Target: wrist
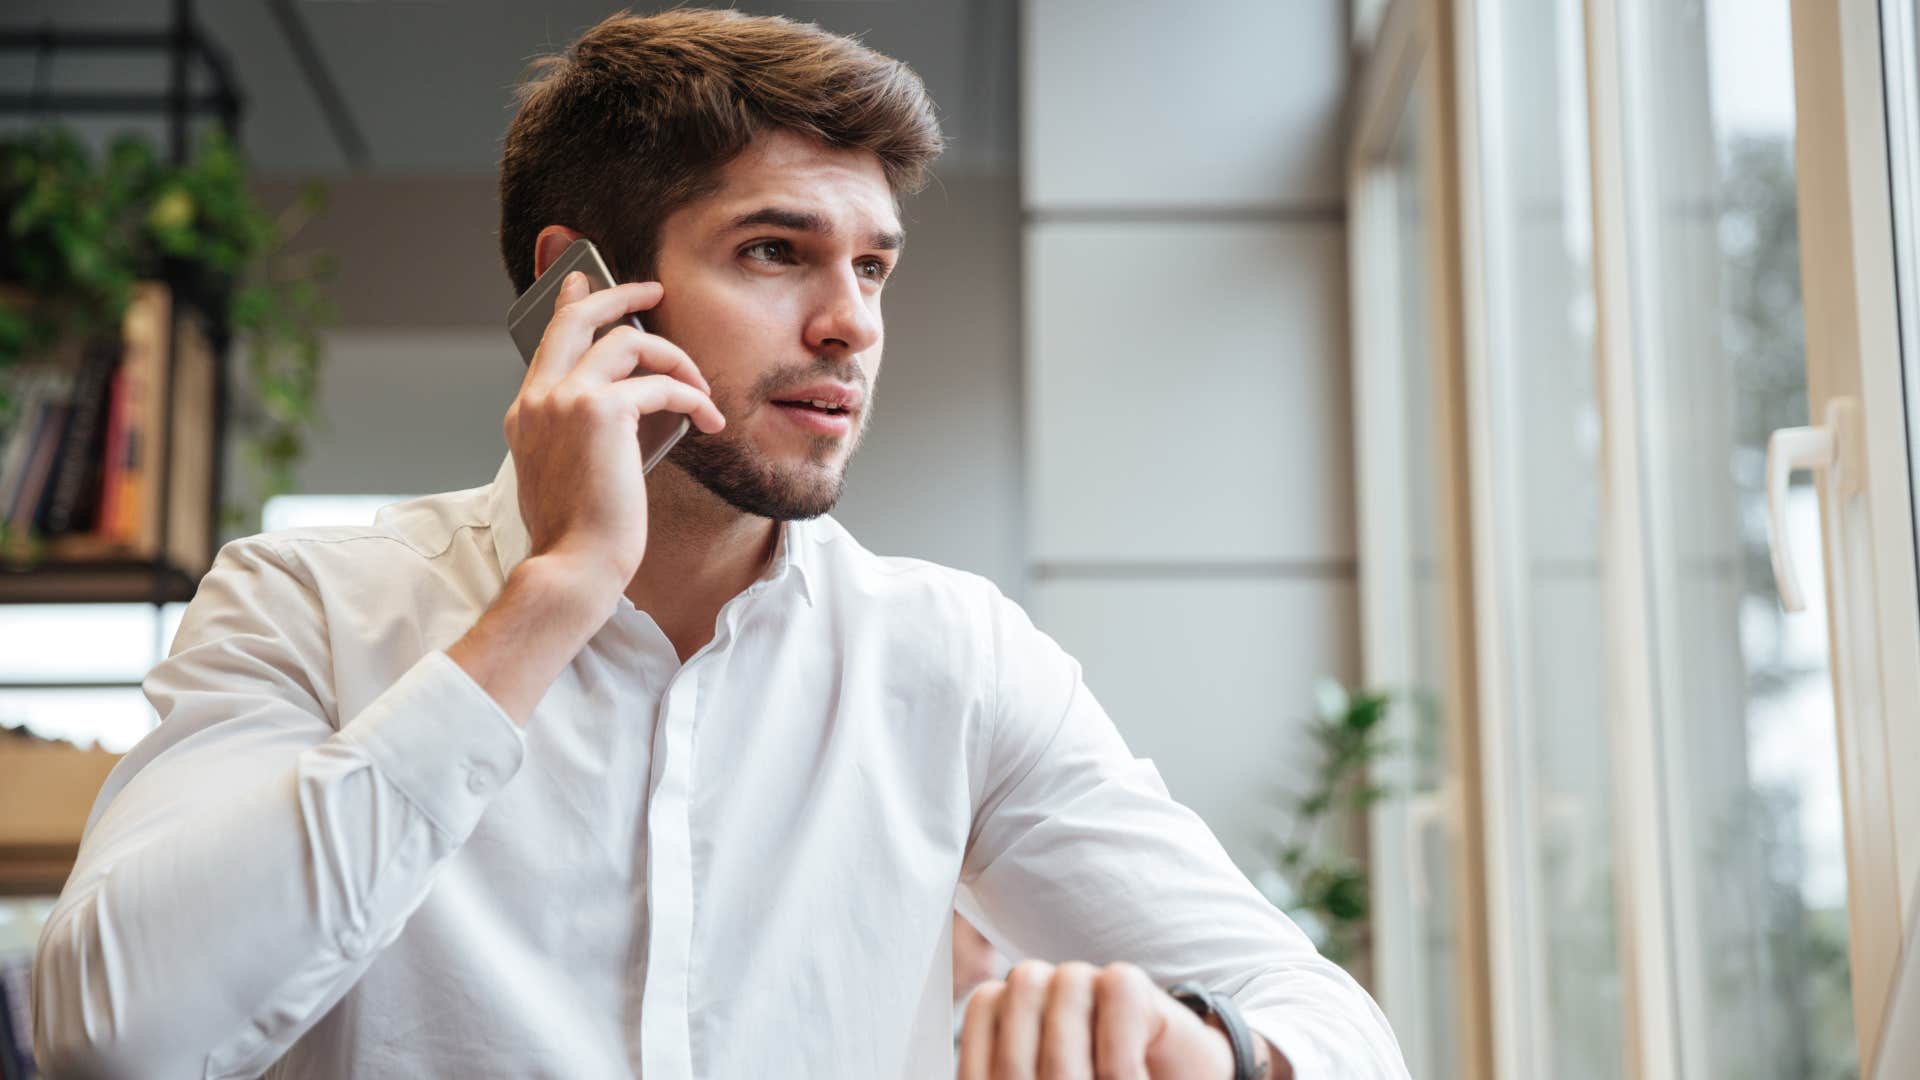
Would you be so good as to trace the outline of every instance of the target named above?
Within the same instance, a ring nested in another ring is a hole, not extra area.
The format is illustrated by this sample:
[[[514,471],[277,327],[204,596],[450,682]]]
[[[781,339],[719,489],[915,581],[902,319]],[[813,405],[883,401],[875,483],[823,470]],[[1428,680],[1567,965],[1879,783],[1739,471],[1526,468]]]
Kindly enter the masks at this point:
[[[550,552],[530,556],[517,564],[508,576],[505,589],[534,596],[542,605],[557,608],[556,614],[603,620],[609,617],[627,584],[605,564],[570,554]]]
[[[1264,1038],[1255,1033],[1252,1040],[1253,1052],[1253,1075],[1260,1080],[1292,1080],[1293,1073],[1285,1058]],[[1210,1016],[1204,1021],[1224,1039],[1228,1038],[1224,1025],[1218,1016]]]
[[[502,590],[466,634],[447,648],[447,655],[496,701],[515,723],[525,725],[551,684],[613,613],[620,589],[604,585],[605,578],[566,561],[539,556],[523,560],[510,574]]]

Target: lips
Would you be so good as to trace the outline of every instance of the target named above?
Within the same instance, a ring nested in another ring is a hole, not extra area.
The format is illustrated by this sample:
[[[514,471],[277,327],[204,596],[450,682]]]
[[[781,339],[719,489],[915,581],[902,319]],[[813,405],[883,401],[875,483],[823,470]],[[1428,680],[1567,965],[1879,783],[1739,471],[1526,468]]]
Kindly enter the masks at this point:
[[[776,400],[774,404],[775,411],[795,425],[813,434],[843,436],[851,432],[851,414],[844,411],[835,412],[819,409],[808,405]]]
[[[830,407],[850,412],[856,411],[864,404],[864,393],[859,387],[829,380],[824,380],[783,391],[773,400],[777,403],[801,403],[818,402]]]

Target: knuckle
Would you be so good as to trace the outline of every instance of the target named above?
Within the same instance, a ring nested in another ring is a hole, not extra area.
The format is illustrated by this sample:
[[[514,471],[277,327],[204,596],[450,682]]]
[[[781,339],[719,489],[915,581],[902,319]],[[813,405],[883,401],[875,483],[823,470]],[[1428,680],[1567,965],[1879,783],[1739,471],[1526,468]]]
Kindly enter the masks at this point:
[[[1126,963],[1111,963],[1100,969],[1095,977],[1096,992],[1103,997],[1111,997],[1124,995],[1134,987],[1133,978],[1134,974],[1139,972],[1138,968]]]
[[[559,409],[570,417],[587,420],[596,419],[604,414],[604,404],[594,395],[578,391],[570,391],[557,396]]]
[[[1097,971],[1092,965],[1077,962],[1060,965],[1053,975],[1053,996],[1058,1002],[1075,1007],[1080,1007],[1093,996]]]
[[[1016,965],[1009,971],[1006,981],[1009,991],[1025,996],[1043,989],[1050,980],[1053,972],[1052,966],[1042,961],[1034,960],[1025,960]]]
[[[1079,983],[1089,983],[1099,974],[1099,969],[1092,964],[1081,961],[1069,961],[1060,965],[1056,972],[1056,977],[1070,980]]]
[[[966,1023],[970,1025],[981,1021],[993,1013],[999,998],[1005,989],[1005,983],[995,980],[980,985],[971,996],[966,1007]]]
[[[612,341],[613,345],[623,351],[634,351],[639,349],[642,343],[648,336],[645,332],[629,323],[621,322],[608,330],[601,341]]]

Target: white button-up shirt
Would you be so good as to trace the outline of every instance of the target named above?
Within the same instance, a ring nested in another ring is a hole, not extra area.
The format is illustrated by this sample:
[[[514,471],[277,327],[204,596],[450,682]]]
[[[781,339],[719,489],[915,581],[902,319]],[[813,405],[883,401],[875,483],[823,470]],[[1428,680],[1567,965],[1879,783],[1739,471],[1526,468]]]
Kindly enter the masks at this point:
[[[1236,997],[1251,1025],[1289,1056],[1300,1078],[1405,1077],[1395,1038],[1371,998],[1247,883],[1197,816],[1170,799],[1151,763],[1132,758],[1070,658],[986,579],[924,562],[871,555],[830,517],[786,524],[768,573],[721,609],[712,641],[683,663],[653,618],[624,601],[545,694],[523,731],[443,652],[473,625],[529,550],[509,457],[492,485],[388,506],[372,527],[298,529],[227,544],[187,611],[170,654],[143,684],[162,722],[114,771],[95,804],[75,868],[41,938],[34,982],[35,1051],[52,1075],[348,1077],[939,1077],[952,1075],[950,913],[957,904],[1010,953],[1059,960],[1134,961],[1162,984],[1193,978]]]

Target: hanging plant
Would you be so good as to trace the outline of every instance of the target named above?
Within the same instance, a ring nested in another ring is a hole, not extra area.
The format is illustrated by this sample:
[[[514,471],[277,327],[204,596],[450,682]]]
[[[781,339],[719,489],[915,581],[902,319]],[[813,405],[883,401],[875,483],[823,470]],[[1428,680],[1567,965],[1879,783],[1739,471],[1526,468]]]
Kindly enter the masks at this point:
[[[290,255],[286,244],[323,204],[324,191],[314,183],[282,215],[271,215],[251,196],[246,163],[222,131],[212,129],[186,164],[170,166],[142,136],[118,137],[97,162],[72,132],[54,126],[0,140],[0,218],[7,242],[0,246],[0,282],[28,293],[28,303],[0,304],[0,429],[15,421],[8,369],[70,340],[117,336],[135,281],[164,279],[174,284],[179,300],[204,310],[217,345],[241,343],[246,360],[228,425],[252,471],[250,497],[225,505],[223,525],[236,528],[253,519],[263,500],[288,490],[313,426],[322,359],[320,332],[334,317],[322,289],[335,267],[327,254]]]

